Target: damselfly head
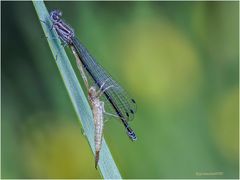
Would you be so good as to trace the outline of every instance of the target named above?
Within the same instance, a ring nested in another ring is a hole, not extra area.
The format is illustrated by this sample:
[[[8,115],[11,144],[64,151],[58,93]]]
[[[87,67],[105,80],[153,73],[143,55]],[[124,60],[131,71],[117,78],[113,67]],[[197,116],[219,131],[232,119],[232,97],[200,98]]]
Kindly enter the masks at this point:
[[[52,12],[51,10],[50,16],[51,20],[57,22],[61,19],[62,13],[60,10],[53,10]]]

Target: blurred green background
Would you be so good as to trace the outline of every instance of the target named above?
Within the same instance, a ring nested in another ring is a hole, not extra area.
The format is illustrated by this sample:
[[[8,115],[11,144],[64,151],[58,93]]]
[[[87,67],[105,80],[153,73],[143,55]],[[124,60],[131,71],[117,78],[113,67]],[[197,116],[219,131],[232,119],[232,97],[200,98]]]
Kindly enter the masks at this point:
[[[77,35],[92,54],[129,93],[137,101],[138,107],[135,119],[130,123],[138,136],[138,141],[132,143],[126,135],[122,124],[117,121],[107,121],[104,131],[105,137],[121,173],[124,178],[238,178],[238,127],[238,113],[239,81],[238,77],[239,57],[239,35],[238,2],[46,2],[47,10],[58,9],[62,10],[64,19],[74,28]],[[1,76],[2,81],[1,148],[1,162],[2,178],[100,178],[99,172],[94,169],[94,159],[89,146],[82,132],[81,127],[63,83],[41,27],[34,8],[31,2],[2,2],[1,12],[2,22],[1,42],[2,47]],[[65,48],[78,75],[75,60],[69,49]]]

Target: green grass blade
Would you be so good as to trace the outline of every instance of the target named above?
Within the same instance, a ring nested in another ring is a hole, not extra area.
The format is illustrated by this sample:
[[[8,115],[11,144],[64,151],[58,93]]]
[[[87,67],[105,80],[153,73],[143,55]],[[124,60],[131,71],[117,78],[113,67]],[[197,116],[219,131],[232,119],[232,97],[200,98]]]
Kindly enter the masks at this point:
[[[92,112],[85,96],[72,67],[63,47],[55,31],[50,29],[51,27],[51,21],[49,18],[49,14],[47,10],[43,1],[33,1],[34,6],[45,34],[51,50],[55,59],[57,54],[56,64],[57,65],[73,105],[79,119],[81,123],[88,141],[93,152],[95,151],[94,142],[94,126]],[[99,168],[103,178],[108,179],[121,179],[121,176],[108,147],[104,139],[103,138],[101,153],[100,152]]]

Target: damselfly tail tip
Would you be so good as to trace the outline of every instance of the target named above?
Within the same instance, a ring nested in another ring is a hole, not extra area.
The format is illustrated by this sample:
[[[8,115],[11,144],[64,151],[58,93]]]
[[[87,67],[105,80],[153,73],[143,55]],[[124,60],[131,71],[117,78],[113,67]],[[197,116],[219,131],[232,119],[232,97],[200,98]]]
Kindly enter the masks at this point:
[[[136,141],[137,139],[137,137],[133,131],[129,131],[131,132],[128,131],[128,134],[129,138],[133,141]]]
[[[95,162],[95,169],[97,169],[99,158],[99,152],[101,151],[96,151]]]

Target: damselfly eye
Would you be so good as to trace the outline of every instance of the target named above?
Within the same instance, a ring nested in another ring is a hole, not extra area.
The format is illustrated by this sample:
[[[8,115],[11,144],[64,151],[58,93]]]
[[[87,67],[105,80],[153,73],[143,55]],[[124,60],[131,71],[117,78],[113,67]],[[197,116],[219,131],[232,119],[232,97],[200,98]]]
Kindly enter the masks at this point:
[[[62,16],[62,12],[58,10],[56,10],[56,14],[57,18],[60,18]]]
[[[58,16],[54,15],[52,16],[53,20],[58,20]]]
[[[60,20],[61,15],[62,17],[62,12],[58,10],[53,10],[50,15],[52,19],[52,20],[56,21]]]

